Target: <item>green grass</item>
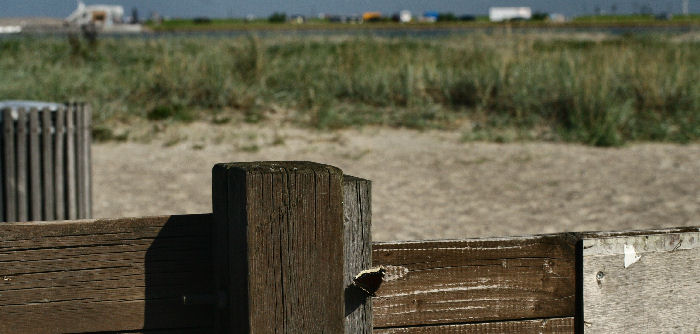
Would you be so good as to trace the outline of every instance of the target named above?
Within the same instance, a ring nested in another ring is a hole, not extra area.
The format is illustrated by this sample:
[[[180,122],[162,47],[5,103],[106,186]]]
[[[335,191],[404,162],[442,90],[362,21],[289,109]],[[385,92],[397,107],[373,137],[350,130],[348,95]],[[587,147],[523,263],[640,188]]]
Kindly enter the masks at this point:
[[[217,123],[236,115],[249,122],[261,122],[270,110],[284,110],[288,119],[303,125],[327,129],[373,124],[419,128],[453,128],[460,124],[473,124],[465,130],[465,140],[505,141],[527,139],[581,142],[592,145],[613,146],[629,141],[691,142],[700,139],[700,42],[675,41],[668,36],[624,37],[595,40],[540,38],[530,35],[474,35],[433,39],[353,37],[284,37],[196,38],[178,37],[154,39],[104,38],[94,47],[57,38],[0,39],[0,99],[29,99],[57,101],[84,99],[94,105],[96,126],[102,130],[113,122],[128,123],[139,118],[155,122],[205,120]]]

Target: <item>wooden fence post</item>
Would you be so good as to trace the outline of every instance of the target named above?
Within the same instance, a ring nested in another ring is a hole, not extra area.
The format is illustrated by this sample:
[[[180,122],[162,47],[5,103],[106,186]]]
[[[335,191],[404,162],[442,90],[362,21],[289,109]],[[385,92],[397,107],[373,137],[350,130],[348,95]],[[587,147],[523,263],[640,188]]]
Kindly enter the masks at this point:
[[[372,315],[371,299],[359,289],[354,289],[350,287],[356,274],[372,266],[371,221],[371,181],[346,175],[343,180],[344,212],[344,233],[345,265],[344,284],[346,288],[345,299],[345,317],[346,321],[345,334],[372,333],[373,320]]]
[[[346,321],[345,299],[347,284],[345,264],[352,261],[354,269],[370,263],[369,258],[345,261],[346,250],[352,250],[348,256],[369,255],[366,251],[353,251],[368,245],[369,228],[351,228],[359,231],[355,237],[347,237],[345,224],[369,223],[368,214],[369,205],[362,194],[369,191],[369,182],[357,179],[346,184],[356,190],[355,198],[363,198],[352,205],[355,213],[344,218],[343,206],[343,173],[338,168],[309,162],[257,162],[218,164],[213,168],[213,205],[215,224],[214,242],[216,282],[218,290],[226,293],[225,304],[218,316],[216,333],[356,333],[365,331],[348,327],[371,328],[371,322],[352,325],[358,321]],[[364,306],[355,308],[351,314],[364,314],[372,310]]]

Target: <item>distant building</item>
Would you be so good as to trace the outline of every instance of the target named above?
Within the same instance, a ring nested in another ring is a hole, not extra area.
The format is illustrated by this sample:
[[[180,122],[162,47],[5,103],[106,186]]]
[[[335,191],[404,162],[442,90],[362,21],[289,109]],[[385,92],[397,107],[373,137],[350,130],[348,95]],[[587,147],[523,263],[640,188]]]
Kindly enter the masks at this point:
[[[411,22],[412,18],[412,13],[408,10],[401,10],[399,13],[399,22],[403,23],[407,23]]]
[[[290,16],[289,21],[292,23],[301,24],[306,22],[306,17],[302,15],[299,14],[295,14]]]
[[[532,18],[532,12],[530,7],[491,7],[489,10],[489,17],[490,21],[495,22],[507,21],[514,20],[528,20]]]
[[[421,21],[426,22],[437,22],[439,15],[440,14],[436,11],[427,11],[423,13],[423,16]]]
[[[406,10],[401,11],[393,14],[391,18],[394,22],[404,23],[408,23],[412,21],[412,16],[410,11]]]
[[[551,22],[558,23],[562,23],[567,21],[565,20],[567,20],[565,15],[558,13],[550,13],[548,16],[548,20]]]
[[[366,12],[362,14],[362,17],[363,21],[368,22],[377,21],[381,20],[382,16],[383,15],[379,12]]]
[[[98,26],[110,26],[123,23],[124,9],[122,6],[116,5],[92,5],[86,6],[82,1],[78,1],[78,7],[66,19],[67,22],[80,26],[94,24]]]
[[[329,22],[334,23],[361,23],[362,21],[362,17],[358,15],[326,15],[325,17]]]

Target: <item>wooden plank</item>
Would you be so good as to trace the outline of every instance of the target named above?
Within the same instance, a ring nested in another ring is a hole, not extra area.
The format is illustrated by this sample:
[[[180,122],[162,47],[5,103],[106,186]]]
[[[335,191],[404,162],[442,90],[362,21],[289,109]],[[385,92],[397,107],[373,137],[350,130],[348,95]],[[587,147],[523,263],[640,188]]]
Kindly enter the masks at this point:
[[[139,330],[146,329],[209,328],[213,321],[213,305],[185,305],[182,297],[211,293],[212,282],[210,241],[211,236],[212,216],[208,214],[127,219],[13,223],[0,223],[0,261],[3,265],[0,274],[0,333],[48,333]]]
[[[4,175],[5,197],[5,222],[13,222],[17,220],[16,201],[16,174],[15,170],[16,166],[15,153],[15,123],[11,108],[3,110],[3,134],[4,144],[3,148],[4,164]]]
[[[76,154],[75,158],[76,168],[76,176],[77,197],[78,201],[77,205],[78,209],[78,219],[87,218],[87,212],[85,206],[85,138],[84,134],[85,126],[85,111],[82,103],[75,103],[75,146]]]
[[[85,103],[84,106],[84,131],[83,129],[84,137],[84,143],[85,147],[84,150],[85,154],[84,165],[85,174],[84,179],[85,202],[86,218],[92,217],[92,169],[91,148],[92,138],[91,134],[92,114],[92,110],[89,104]]]
[[[698,317],[700,310],[700,231],[696,227],[694,232],[672,233],[592,238],[583,238],[582,243],[582,285],[583,292],[582,307],[583,331],[593,333],[626,333],[643,332],[665,333],[700,332],[700,324]]]
[[[54,142],[54,157],[55,161],[54,170],[55,192],[54,198],[55,200],[56,213],[55,220],[63,220],[67,218],[65,212],[65,196],[64,161],[65,154],[64,150],[65,132],[65,107],[61,106],[55,112],[55,117],[56,119],[54,127],[55,131]]]
[[[4,192],[5,188],[5,180],[4,157],[4,150],[5,142],[4,135],[5,134],[0,134],[2,141],[0,141],[0,222],[5,221],[5,208],[4,210],[5,202]],[[4,109],[0,109],[0,121],[4,120],[3,119],[4,113]],[[0,125],[3,129],[2,132],[4,133],[4,125]]]
[[[130,331],[127,333],[138,334],[174,334],[172,333],[181,334],[194,334],[211,333],[215,333],[214,328],[210,327],[199,327],[195,328],[179,328],[176,330],[159,330],[139,331]]]
[[[43,219],[48,220],[53,220],[55,216],[55,209],[54,194],[55,190],[53,177],[54,173],[53,152],[52,116],[51,111],[47,108],[45,108],[40,111],[41,117],[41,121],[42,127],[41,131],[42,143],[42,165],[43,163],[42,174],[43,204]]]
[[[227,229],[229,263],[227,288],[230,308],[217,329],[221,332],[233,333],[262,332],[299,333],[344,333],[343,238],[342,172],[335,167],[305,162],[257,162],[248,163],[217,164],[213,171],[213,198],[215,223]],[[239,299],[242,295],[248,299]]]
[[[477,239],[457,241],[427,241],[375,243],[373,247],[373,264],[387,267],[388,275],[373,301],[374,328],[475,322],[558,317],[572,317],[575,313],[575,238],[567,234],[549,235],[505,238]]]
[[[541,334],[547,333],[551,334],[556,333],[575,333],[574,317],[536,319],[466,324],[459,324],[426,326],[399,328],[379,329],[374,331],[375,334],[434,334],[443,333],[466,334],[498,333]]]
[[[598,231],[576,232],[570,234],[577,236],[575,237],[580,240],[585,239],[617,237],[638,236],[643,236],[655,234],[674,234],[690,232],[696,232],[700,231],[700,227],[694,226],[685,226],[681,227],[676,227],[655,229],[639,230],[608,231]]]
[[[27,221],[28,217],[27,186],[27,158],[28,154],[27,147],[27,117],[27,111],[23,108],[18,108],[18,117],[16,125],[16,150],[17,168],[16,172],[17,178],[16,182],[17,190],[17,221]]]
[[[168,300],[153,300],[148,302],[146,307],[158,311],[152,314],[147,308],[144,312],[144,302],[131,300],[103,302],[82,302],[78,301],[62,302],[56,302],[34,305],[23,305],[4,307],[0,317],[3,321],[0,326],[4,333],[73,333],[134,330],[142,329],[145,323],[156,328],[170,328],[174,330],[180,327],[208,326],[209,317],[204,310],[191,310],[176,299]],[[3,322],[11,319],[24,319],[23,321]]]
[[[76,106],[76,117],[77,123],[76,127],[77,163],[77,185],[78,207],[78,218],[89,218],[88,201],[88,194],[89,183],[88,185],[89,174],[88,167],[89,169],[88,155],[89,143],[87,143],[87,138],[86,134],[87,128],[86,124],[87,118],[87,111],[84,103],[78,103]]]
[[[371,181],[345,175],[343,181],[344,238],[344,253],[345,265],[344,284],[346,288],[345,297],[345,334],[372,333],[372,313],[371,300],[365,291],[353,286],[353,278],[362,271],[370,268],[372,264],[371,239]]]
[[[66,214],[68,219],[75,219],[78,217],[77,204],[77,190],[78,192],[76,176],[76,147],[75,124],[75,118],[76,112],[75,103],[68,103],[68,107],[66,111],[66,165],[65,169],[66,173],[66,206],[67,210]]]
[[[228,295],[226,307],[217,310],[215,316],[215,333],[225,333],[236,331],[243,333],[250,331],[250,325],[245,321],[232,322],[230,314],[243,314],[249,311],[246,302],[237,302],[231,303],[231,301],[248,301],[248,289],[236,289],[229,291],[229,286],[248,286],[248,275],[230,275],[231,272],[246,273],[248,269],[247,256],[229,256],[233,254],[239,254],[247,252],[247,235],[242,233],[229,233],[230,228],[228,222],[234,218],[244,216],[243,208],[239,206],[229,210],[220,208],[229,208],[229,202],[246,201],[245,182],[230,183],[223,180],[229,179],[229,171],[225,168],[214,166],[212,173],[212,195],[214,222],[212,240],[214,272],[214,283],[216,291],[225,291]]]
[[[28,154],[29,160],[29,201],[27,209],[29,213],[28,220],[41,220],[41,209],[42,205],[41,190],[41,145],[39,139],[40,135],[39,112],[36,108],[31,108],[29,111],[29,150]]]
[[[30,156],[29,163],[30,185],[30,196],[31,220],[43,220],[42,210],[43,206],[42,199],[41,156],[39,113],[36,108],[31,108],[29,114],[29,146]]]

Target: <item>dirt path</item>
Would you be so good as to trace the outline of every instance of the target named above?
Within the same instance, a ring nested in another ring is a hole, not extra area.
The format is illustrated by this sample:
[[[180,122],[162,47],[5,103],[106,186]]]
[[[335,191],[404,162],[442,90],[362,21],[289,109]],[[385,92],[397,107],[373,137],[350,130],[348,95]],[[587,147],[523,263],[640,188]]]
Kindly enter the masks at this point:
[[[185,128],[170,130],[149,143],[109,143],[93,145],[95,217],[112,217],[211,212],[211,167],[217,162],[268,160],[309,160],[338,166],[347,173],[373,180],[373,235],[375,240],[458,238],[514,235],[589,230],[634,229],[691,225],[700,225],[700,145],[636,144],[622,148],[604,149],[565,144],[537,143],[461,143],[459,132],[437,131],[420,132],[411,130],[376,128],[323,132],[288,127],[276,130],[250,125],[240,127],[193,124]]]

